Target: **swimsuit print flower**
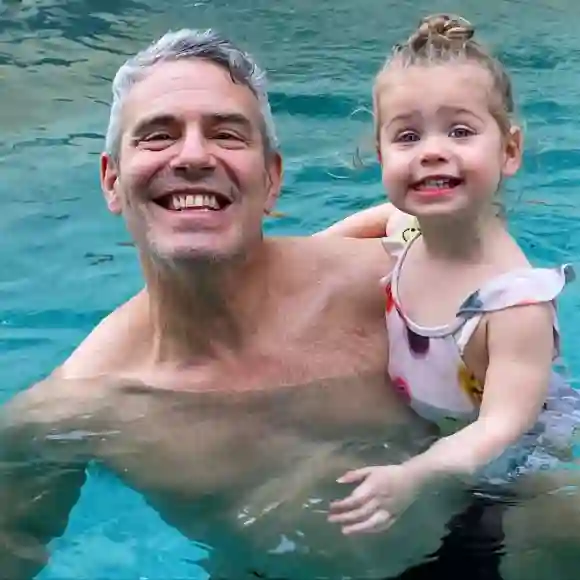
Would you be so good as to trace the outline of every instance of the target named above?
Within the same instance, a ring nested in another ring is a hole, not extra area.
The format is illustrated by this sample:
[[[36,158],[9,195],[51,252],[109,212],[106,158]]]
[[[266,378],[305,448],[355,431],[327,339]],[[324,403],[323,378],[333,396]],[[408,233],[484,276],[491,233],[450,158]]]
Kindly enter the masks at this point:
[[[393,386],[398,394],[402,397],[406,404],[410,404],[411,400],[410,390],[408,384],[402,377],[399,376],[392,379]]]
[[[417,237],[420,235],[420,230],[418,226],[418,224],[415,225],[407,228],[402,232],[402,238],[404,242],[408,243],[412,241]]]
[[[465,365],[461,365],[458,371],[458,378],[461,388],[470,398],[474,405],[480,406],[483,396],[483,388],[481,384],[474,375]]]
[[[466,299],[460,307],[460,312],[466,311],[477,312],[482,311],[483,307],[483,303],[481,299],[479,291],[475,291],[469,296]]]
[[[422,357],[426,356],[429,350],[430,343],[429,338],[418,334],[414,332],[414,331],[407,327],[406,329],[407,333],[407,338],[410,350],[412,354],[418,357]]]
[[[391,282],[386,286],[385,290],[386,294],[386,312],[387,314],[391,312],[394,306],[394,300],[392,294]]]

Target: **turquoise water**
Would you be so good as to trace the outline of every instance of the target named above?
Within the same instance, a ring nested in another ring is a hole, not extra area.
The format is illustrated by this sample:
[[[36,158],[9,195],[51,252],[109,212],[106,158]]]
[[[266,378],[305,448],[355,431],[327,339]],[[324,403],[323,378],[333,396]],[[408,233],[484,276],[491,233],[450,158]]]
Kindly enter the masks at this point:
[[[285,184],[279,207],[288,217],[268,222],[267,231],[280,234],[309,233],[348,213],[383,199],[376,165],[354,172],[347,166],[355,147],[370,127],[368,114],[352,112],[369,105],[371,80],[389,46],[410,30],[420,15],[443,10],[458,11],[479,25],[478,32],[496,48],[513,75],[527,133],[525,167],[506,192],[513,231],[537,263],[576,262],[580,247],[576,188],[580,179],[580,38],[573,23],[580,15],[578,0],[488,0],[483,8],[480,0],[455,2],[383,0],[330,1],[214,0],[177,2],[121,0],[0,0],[0,204],[1,251],[0,256],[0,402],[34,382],[58,364],[102,317],[141,286],[139,269],[121,221],[107,214],[98,186],[98,157],[108,116],[109,81],[124,58],[170,28],[214,26],[245,45],[270,72],[271,96],[285,156]],[[202,572],[195,562],[205,553],[165,525],[137,494],[100,474],[90,478],[64,537],[55,543],[55,557],[40,577],[44,580],[195,577]],[[569,288],[560,305],[565,355],[573,382],[580,378],[580,343],[574,331],[580,327],[580,285]]]

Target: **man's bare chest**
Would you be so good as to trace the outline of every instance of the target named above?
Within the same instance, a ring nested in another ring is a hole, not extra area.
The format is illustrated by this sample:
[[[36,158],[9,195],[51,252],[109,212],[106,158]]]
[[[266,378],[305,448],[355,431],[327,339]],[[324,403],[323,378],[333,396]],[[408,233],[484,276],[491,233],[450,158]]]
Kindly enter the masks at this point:
[[[353,441],[379,445],[409,437],[416,422],[385,381],[384,375],[367,373],[292,385],[268,384],[260,380],[253,389],[247,383],[242,390],[231,384],[220,386],[198,382],[193,387],[184,380],[180,389],[162,388],[147,385],[125,386],[116,393],[115,411],[104,419],[108,435],[97,446],[95,453],[118,472],[139,482],[138,487],[179,489],[190,495],[197,488],[202,492],[210,488],[216,490],[247,483],[252,486],[255,476],[275,476],[295,462],[305,459],[321,446],[339,446]]]

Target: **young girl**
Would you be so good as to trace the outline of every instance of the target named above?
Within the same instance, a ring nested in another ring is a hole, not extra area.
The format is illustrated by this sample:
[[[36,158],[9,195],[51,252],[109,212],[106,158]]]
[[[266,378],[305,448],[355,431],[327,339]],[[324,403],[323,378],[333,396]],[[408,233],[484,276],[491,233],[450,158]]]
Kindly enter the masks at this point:
[[[425,18],[416,32],[402,45],[398,45],[376,79],[373,98],[376,123],[376,143],[385,187],[394,208],[388,205],[355,215],[325,232],[343,235],[376,235],[378,217],[384,233],[384,218],[417,219],[418,226],[408,240],[399,235],[396,263],[386,283],[386,317],[390,343],[388,369],[394,385],[420,415],[438,424],[443,436],[425,452],[400,465],[370,467],[344,474],[338,481],[357,485],[349,497],[331,505],[329,520],[341,524],[344,534],[388,529],[421,489],[442,477],[459,477],[492,484],[507,482],[526,469],[552,466],[558,458],[542,450],[566,447],[580,410],[579,396],[551,370],[559,349],[559,336],[554,301],[573,275],[570,266],[549,269],[533,268],[497,214],[497,197],[503,180],[515,174],[521,163],[522,135],[512,119],[514,107],[510,80],[500,64],[473,39],[474,28],[462,18],[440,15]]]

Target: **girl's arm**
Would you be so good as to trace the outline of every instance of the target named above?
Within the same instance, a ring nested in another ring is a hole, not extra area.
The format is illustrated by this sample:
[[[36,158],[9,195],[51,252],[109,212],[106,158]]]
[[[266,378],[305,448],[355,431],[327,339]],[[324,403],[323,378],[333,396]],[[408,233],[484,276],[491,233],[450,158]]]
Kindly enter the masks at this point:
[[[424,453],[409,460],[405,465],[421,479],[442,475],[470,476],[497,457],[509,446],[515,443],[536,421],[546,398],[551,374],[554,348],[553,321],[553,310],[549,302],[512,308],[490,315],[487,325],[489,363],[485,379],[483,397],[478,419],[474,423],[452,435],[440,440]]]
[[[384,203],[379,205],[357,212],[321,231],[316,233],[317,236],[335,236],[357,238],[380,238],[385,236],[386,227],[389,220],[397,210],[391,203]]]
[[[470,478],[514,443],[535,423],[546,398],[551,373],[554,343],[553,334],[553,311],[550,304],[544,303],[511,308],[491,315],[487,322],[488,350],[489,359],[479,417],[475,422],[452,435],[439,440],[425,452],[397,465],[372,466],[348,472],[338,480],[342,483],[357,485],[347,498],[331,503],[329,520],[341,525],[344,534],[377,532],[388,529],[411,503],[421,490],[430,488],[435,489],[446,480]]]

